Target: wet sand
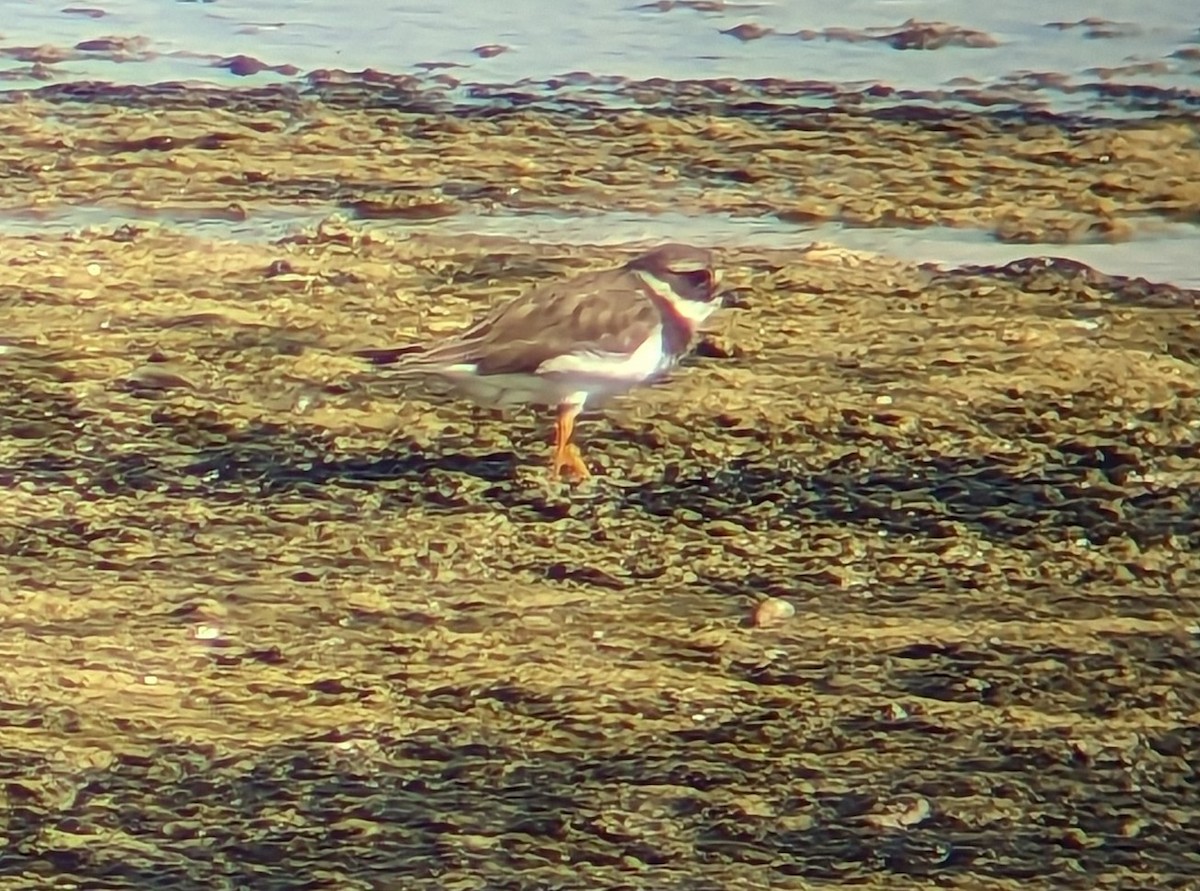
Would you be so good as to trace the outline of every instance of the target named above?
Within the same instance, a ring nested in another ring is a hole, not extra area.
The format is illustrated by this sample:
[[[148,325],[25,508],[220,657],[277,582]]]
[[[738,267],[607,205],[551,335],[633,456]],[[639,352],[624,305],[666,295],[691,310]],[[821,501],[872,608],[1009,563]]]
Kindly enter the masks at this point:
[[[801,888],[815,885],[1188,888],[1200,881],[1193,756],[1199,740],[1200,336],[1198,294],[1045,260],[947,272],[829,248],[722,251],[732,302],[673,381],[597,412],[579,431],[597,479],[576,491],[545,480],[547,418],[396,400],[347,354],[448,329],[538,281],[618,262],[628,251],[363,228],[334,220],[274,244],[213,241],[156,227],[124,225],[0,243],[0,522],[2,787],[4,887],[141,887]],[[1196,147],[1183,121],[1116,123],[842,109],[784,116],[688,93],[616,116],[530,104],[474,115],[351,86],[328,92],[95,91],[84,104],[53,90],[0,108],[0,158],[11,208],[80,200],[248,214],[272,201],[312,199],[367,218],[425,219],[483,202],[711,211],[770,207],[823,219],[935,221],[995,230],[1001,237],[1114,237],[1145,214],[1174,218],[1194,207]],[[790,602],[796,615],[761,628],[749,618],[768,597]]]

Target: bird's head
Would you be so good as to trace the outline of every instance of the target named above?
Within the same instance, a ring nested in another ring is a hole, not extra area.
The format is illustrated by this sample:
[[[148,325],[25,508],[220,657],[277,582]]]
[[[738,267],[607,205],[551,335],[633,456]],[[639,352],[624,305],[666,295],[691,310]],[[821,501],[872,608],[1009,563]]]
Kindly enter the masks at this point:
[[[638,256],[627,263],[626,268],[638,276],[644,284],[672,305],[673,309],[693,326],[697,326],[721,306],[721,300],[718,291],[721,275],[715,268],[712,251],[681,244],[666,244]]]

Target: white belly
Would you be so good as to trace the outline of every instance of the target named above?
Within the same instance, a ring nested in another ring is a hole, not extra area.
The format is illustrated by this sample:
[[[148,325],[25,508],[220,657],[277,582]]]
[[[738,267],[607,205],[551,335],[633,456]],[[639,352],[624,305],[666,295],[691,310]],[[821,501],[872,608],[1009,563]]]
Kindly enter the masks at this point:
[[[477,374],[473,364],[449,366],[435,376],[448,389],[482,404],[492,406],[582,404],[591,399],[619,394],[655,378],[670,369],[676,359],[664,352],[662,330],[660,326],[631,354],[584,352],[568,354],[543,362],[533,374]],[[440,389],[434,381],[430,381],[431,389]]]

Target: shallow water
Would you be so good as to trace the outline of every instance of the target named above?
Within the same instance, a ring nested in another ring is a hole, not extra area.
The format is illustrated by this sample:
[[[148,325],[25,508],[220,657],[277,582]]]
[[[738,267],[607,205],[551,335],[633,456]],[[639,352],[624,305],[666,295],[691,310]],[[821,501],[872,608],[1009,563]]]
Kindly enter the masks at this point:
[[[972,265],[1000,265],[1031,256],[1059,257],[1084,263],[1106,274],[1142,278],[1200,290],[1200,269],[1194,261],[1199,240],[1196,225],[1147,220],[1132,240],[1114,243],[1026,245],[1002,243],[977,230],[940,227],[907,228],[857,227],[834,223],[815,225],[789,224],[772,217],[748,217],[709,213],[699,217],[669,212],[643,214],[615,211],[597,211],[589,214],[543,213],[462,213],[447,219],[428,222],[361,221],[356,228],[390,237],[418,236],[431,232],[513,238],[532,243],[587,245],[654,244],[674,239],[709,247],[799,249],[818,241],[907,261],[949,267]],[[125,223],[163,227],[206,238],[266,242],[288,237],[340,213],[335,207],[296,206],[255,207],[252,217],[235,220],[204,209],[181,210],[86,206],[61,207],[46,211],[0,211],[0,232],[12,234],[67,233],[91,227],[118,226]]]
[[[855,90],[866,103],[915,107],[972,106],[983,93],[991,109],[1049,109],[1110,119],[1190,111],[1200,102],[1200,54],[1194,8],[1181,0],[1122,10],[1077,0],[1047,9],[1033,2],[986,6],[967,3],[892,2],[729,4],[714,11],[592,1],[562,7],[547,3],[347,4],[260,2],[235,9],[211,3],[157,3],[140,0],[61,8],[25,0],[7,0],[2,44],[6,47],[60,47],[68,57],[42,66],[34,78],[18,65],[0,88],[14,90],[89,78],[134,85],[184,80],[231,88],[301,81],[309,71],[332,68],[416,74],[425,83],[440,72],[456,80],[438,87],[449,101],[496,103],[508,84],[525,83],[535,90],[549,78],[580,71],[617,80],[778,78],[828,83],[807,101],[821,105],[843,89]],[[1200,246],[1200,231],[1188,224],[1145,226],[1116,244],[1010,246],[971,234],[941,230],[782,225],[770,217],[614,213],[598,207],[583,215],[566,212],[460,214],[447,221],[423,222],[420,228],[538,238],[558,234],[575,243],[665,237],[675,232],[704,243],[796,244],[816,238],[920,261],[987,263],[1043,254],[1075,258],[1113,274],[1146,275],[1181,284],[1196,282],[1191,256]],[[323,208],[283,206],[230,226],[198,212],[128,209],[108,219],[154,219],[240,238],[269,236],[319,218]],[[989,45],[906,52],[864,37],[872,29],[896,28],[909,19],[946,22],[987,35]],[[32,216],[19,209],[3,218],[8,232],[41,220],[53,227],[106,218],[105,209],[45,207]],[[238,76],[214,63],[239,54],[291,69]],[[123,49],[81,52],[70,49],[85,41],[115,36],[136,41]],[[765,37],[743,41],[723,32],[746,22],[772,29]],[[564,93],[603,102],[608,88],[596,81]],[[834,28],[835,37],[801,40],[795,32]],[[485,59],[471,51],[486,44],[508,48]],[[875,96],[861,92],[875,84],[907,92]]]
[[[989,109],[1052,109],[1106,120],[1192,112],[1199,98],[1197,22],[1188,3],[1167,1],[1126,16],[1092,1],[1057,4],[1052,15],[1041,5],[896,2],[733,4],[709,13],[677,6],[669,10],[595,1],[573,4],[568,12],[536,2],[490,6],[475,4],[342,4],[262,2],[233,9],[218,4],[126,2],[59,8],[36,2],[7,0],[2,46],[59,46],[68,58],[42,66],[35,79],[17,64],[0,89],[21,90],[86,78],[136,85],[185,80],[232,88],[298,82],[317,68],[413,73],[452,103],[504,103],[513,83],[572,101],[603,102],[628,79],[778,78],[828,83],[804,101],[811,106],[837,102],[837,90],[854,90],[860,101],[886,107],[973,107],[985,93]],[[421,222],[420,229],[537,238],[560,236],[575,243],[669,237],[674,233],[707,244],[799,244],[816,238],[920,261],[991,263],[1044,254],[1074,258],[1113,274],[1146,275],[1183,285],[1196,282],[1191,256],[1200,248],[1200,231],[1188,223],[1141,227],[1113,243],[1006,245],[976,234],[924,228],[783,225],[769,215],[675,214],[638,215],[595,206],[582,215],[569,209],[458,214],[452,219]],[[22,208],[6,213],[1,223],[10,232],[29,225],[72,226],[85,221],[151,219],[238,238],[270,237],[320,218],[326,208],[282,205],[231,225],[195,209],[166,210],[40,207],[32,216]],[[992,37],[997,45],[904,52],[877,40],[860,41],[865,29],[898,26],[907,19],[948,22]],[[292,69],[238,76],[214,63],[239,53]],[[84,41],[113,36],[137,39],[127,50],[79,52],[71,49]],[[557,90],[543,86],[547,79],[573,71],[610,78]],[[774,31],[761,39],[742,41],[721,32],[750,21]],[[799,39],[794,31],[850,28],[856,39]],[[470,51],[484,44],[510,48],[486,59]],[[877,95],[861,92],[874,84],[907,92]],[[441,72],[456,80],[440,86],[430,79]],[[1031,81],[1029,72],[1062,78]],[[454,66],[428,70],[433,61]]]
[[[470,81],[507,84],[526,78],[541,80],[575,71],[640,79],[745,78],[779,77],[928,90],[945,87],[958,77],[991,85],[1025,72],[1059,73],[1076,83],[1097,81],[1097,69],[1115,69],[1135,63],[1161,63],[1163,69],[1116,74],[1112,82],[1196,90],[1198,61],[1172,55],[1197,43],[1196,7],[1187,0],[1165,0],[1151,4],[1114,4],[1091,0],[1067,0],[1050,5],[1029,0],[1000,4],[929,0],[852,0],[834,5],[807,0],[778,3],[730,2],[719,12],[699,12],[679,6],[665,13],[635,0],[580,0],[567,7],[545,0],[486,4],[465,0],[437,3],[351,1],[339,4],[261,0],[230,7],[215,3],[167,3],[139,0],[78,4],[105,12],[97,19],[33,0],[5,0],[4,34],[8,45],[54,42],[67,46],[106,35],[144,36],[156,57],[137,64],[74,60],[63,68],[63,76],[75,79],[95,77],[131,83],[199,78],[231,86],[245,81],[205,67],[211,59],[246,53],[272,65],[292,64],[303,72],[321,68],[373,68],[394,73],[415,71],[423,63],[445,62],[467,67],[450,71]],[[893,28],[908,20],[949,23],[991,35],[998,46],[925,52],[897,51],[884,44],[781,36],[803,30]],[[753,22],[778,33],[745,43],[720,32]],[[1048,90],[1039,100],[1056,107],[1077,107],[1079,100]],[[471,49],[492,43],[512,49],[482,60]],[[1093,27],[1055,28],[1051,23],[1074,23],[1097,18]]]

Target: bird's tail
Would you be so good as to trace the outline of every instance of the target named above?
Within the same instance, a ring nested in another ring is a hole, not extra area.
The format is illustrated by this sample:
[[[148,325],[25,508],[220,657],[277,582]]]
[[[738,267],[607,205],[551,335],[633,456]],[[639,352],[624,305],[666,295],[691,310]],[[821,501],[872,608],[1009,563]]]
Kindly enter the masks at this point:
[[[458,340],[449,340],[431,346],[409,345],[394,347],[356,350],[353,354],[390,376],[397,377],[437,374],[451,366],[475,363],[477,350],[474,344]]]
[[[355,350],[352,354],[375,366],[392,365],[403,361],[406,356],[414,358],[420,355],[423,351],[422,347],[417,344],[397,347],[387,348],[375,348]]]

